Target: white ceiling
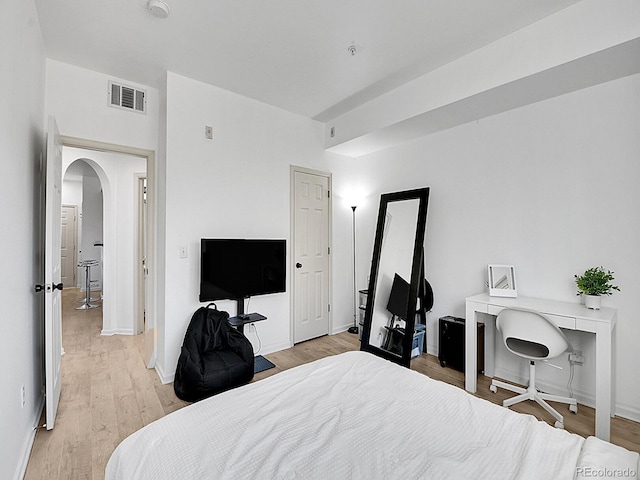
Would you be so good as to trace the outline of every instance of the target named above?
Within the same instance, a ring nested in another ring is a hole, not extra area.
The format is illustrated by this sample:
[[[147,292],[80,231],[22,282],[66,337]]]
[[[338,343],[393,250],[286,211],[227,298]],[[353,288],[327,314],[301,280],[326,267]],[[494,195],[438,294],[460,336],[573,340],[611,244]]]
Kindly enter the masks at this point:
[[[478,48],[577,2],[578,0],[207,0],[166,0],[172,10],[166,20],[149,15],[145,0],[36,0],[47,57],[159,89],[167,70],[318,120],[327,121],[373,98]],[[358,47],[353,57],[347,49],[352,43]]]

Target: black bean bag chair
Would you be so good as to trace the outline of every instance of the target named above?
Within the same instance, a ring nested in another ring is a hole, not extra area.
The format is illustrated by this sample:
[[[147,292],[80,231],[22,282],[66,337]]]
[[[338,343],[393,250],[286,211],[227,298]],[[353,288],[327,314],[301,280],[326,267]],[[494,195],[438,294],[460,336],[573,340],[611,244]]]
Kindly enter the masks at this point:
[[[194,314],[187,329],[178,362],[174,382],[174,391],[179,398],[192,403],[229,389],[248,383],[254,376],[254,354],[252,345],[246,337],[228,323],[229,314],[210,305],[199,308]]]

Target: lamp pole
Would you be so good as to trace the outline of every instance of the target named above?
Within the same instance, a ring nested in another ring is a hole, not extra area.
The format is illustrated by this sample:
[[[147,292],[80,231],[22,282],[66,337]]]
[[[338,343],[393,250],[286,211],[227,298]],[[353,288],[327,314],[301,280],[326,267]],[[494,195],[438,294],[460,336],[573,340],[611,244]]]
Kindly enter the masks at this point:
[[[353,326],[348,329],[348,333],[356,334],[358,333],[357,316],[357,298],[356,275],[356,211],[357,205],[351,205],[352,213],[352,228],[353,250]]]

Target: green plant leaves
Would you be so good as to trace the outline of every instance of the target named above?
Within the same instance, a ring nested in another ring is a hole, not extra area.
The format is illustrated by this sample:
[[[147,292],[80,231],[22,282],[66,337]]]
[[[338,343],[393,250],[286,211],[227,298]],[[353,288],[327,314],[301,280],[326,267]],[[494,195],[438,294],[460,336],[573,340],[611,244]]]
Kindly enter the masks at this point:
[[[611,295],[613,290],[620,291],[619,287],[611,283],[614,279],[613,272],[606,270],[602,267],[594,267],[585,271],[583,275],[574,275],[578,290],[578,295],[582,294],[591,295]]]

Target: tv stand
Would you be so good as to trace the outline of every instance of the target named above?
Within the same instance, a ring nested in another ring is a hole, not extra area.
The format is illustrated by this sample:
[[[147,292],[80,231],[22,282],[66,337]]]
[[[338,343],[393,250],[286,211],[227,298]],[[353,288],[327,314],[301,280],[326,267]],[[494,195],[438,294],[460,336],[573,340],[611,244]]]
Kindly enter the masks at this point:
[[[237,299],[237,312],[236,316],[228,318],[228,321],[230,325],[237,328],[240,332],[244,334],[244,325],[254,323],[258,321],[266,320],[267,317],[255,312],[246,314],[244,312],[244,299]]]
[[[240,314],[229,318],[228,321],[231,326],[235,327],[242,333],[244,333],[244,325],[253,323],[259,321],[266,320],[267,317],[255,312],[254,313],[244,314]]]
[[[237,299],[237,312],[236,316],[228,318],[228,323],[239,331],[244,335],[244,325],[253,323],[267,319],[267,317],[261,314],[256,312],[245,314],[244,311],[244,299]],[[254,359],[254,374],[275,367],[275,365],[261,355],[257,355]]]

